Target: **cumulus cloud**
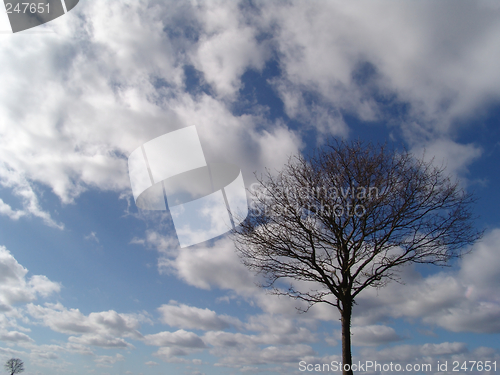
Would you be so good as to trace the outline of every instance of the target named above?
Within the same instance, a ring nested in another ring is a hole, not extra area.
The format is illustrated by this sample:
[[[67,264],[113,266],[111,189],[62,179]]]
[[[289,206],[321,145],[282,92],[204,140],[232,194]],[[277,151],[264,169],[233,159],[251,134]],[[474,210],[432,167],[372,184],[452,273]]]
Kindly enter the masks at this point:
[[[159,350],[153,354],[159,358],[167,362],[175,362],[179,361],[179,358],[207,348],[206,344],[199,336],[192,332],[189,332],[182,329],[174,332],[168,332],[166,331],[144,336],[144,342],[146,345],[159,346]]]
[[[144,338],[144,342],[148,345],[161,346],[167,347],[174,346],[178,347],[195,348],[202,348],[206,347],[202,339],[198,336],[192,332],[189,332],[182,329],[174,332],[161,332],[156,334],[146,335]]]
[[[28,270],[18,263],[11,253],[4,246],[0,246],[0,309],[5,310],[9,310],[11,306],[17,303],[24,303],[32,301],[36,299],[37,294],[46,297],[59,292],[61,287],[59,283],[54,282],[50,280],[45,276],[39,275],[35,275],[26,281],[26,277]]]
[[[266,43],[259,43],[256,38],[259,30],[246,24],[245,17],[240,10],[240,3],[232,1],[219,1],[215,3],[201,3],[196,12],[204,32],[192,54],[192,60],[196,68],[204,73],[205,79],[212,85],[220,96],[227,96],[234,95],[240,87],[242,74],[249,68],[262,69],[269,51]]]
[[[158,265],[160,273],[172,274],[188,284],[199,288],[209,290],[213,288],[218,288],[229,291],[232,295],[224,298],[242,298],[252,303],[256,303],[263,311],[273,314],[280,314],[288,316],[296,316],[298,308],[307,308],[304,302],[291,299],[279,299],[257,286],[261,280],[244,266],[238,257],[231,239],[227,237],[223,237],[213,242],[185,248],[180,251],[176,242],[170,237],[162,235],[155,231],[147,230],[145,238],[134,238],[132,242],[138,244],[157,249],[160,254]],[[328,316],[327,321],[333,315],[327,307],[318,307],[310,311],[309,316],[319,317]],[[224,272],[220,272],[222,268]]]
[[[146,1],[110,1],[104,5],[90,2],[82,4],[66,17],[48,26],[58,31],[48,36],[2,40],[2,83],[0,116],[4,119],[0,128],[2,139],[0,173],[0,183],[20,197],[24,208],[16,211],[4,202],[0,206],[1,213],[15,219],[28,214],[39,216],[49,225],[61,227],[39,203],[35,187],[38,183],[50,188],[64,203],[69,203],[89,188],[130,193],[126,164],[128,154],[145,142],[167,132],[189,125],[196,125],[207,154],[221,160],[234,160],[250,178],[256,166],[263,162],[276,163],[288,153],[297,151],[300,141],[294,133],[282,125],[270,123],[266,132],[256,130],[265,120],[259,115],[233,115],[226,103],[208,95],[192,96],[184,91],[184,65],[191,64],[198,68],[217,92],[224,96],[231,95],[238,90],[241,75],[249,68],[261,68],[265,60],[265,49],[257,41],[258,30],[245,24],[235,2],[223,2],[216,8],[202,3],[198,6],[172,3],[166,7]],[[202,34],[199,38],[186,37],[182,31],[189,23]],[[27,61],[38,61],[29,69],[25,69]],[[283,156],[275,157],[280,149]],[[223,19],[233,20],[226,24]]]
[[[69,341],[76,344],[87,345],[110,348],[129,348],[134,347],[124,339],[128,337],[136,339],[142,338],[142,334],[138,330],[139,326],[139,322],[136,317],[126,314],[120,314],[112,310],[101,312],[94,312],[86,316],[77,309],[68,309],[59,303],[55,304],[48,303],[43,306],[31,304],[27,304],[27,311],[34,318],[43,322],[44,325],[57,332],[64,333],[70,335],[79,335],[69,337]]]
[[[259,333],[257,342],[261,344],[275,345],[279,344],[284,345],[290,345],[296,343],[312,343],[318,340],[316,335],[312,331],[315,327],[314,320],[302,319],[302,316],[296,315],[268,314],[263,314],[259,315],[254,315],[249,317],[245,327],[248,331],[254,331]]]
[[[500,297],[496,292],[497,290],[495,286],[500,282],[500,273],[499,269],[500,261],[500,229],[495,229],[490,232],[479,242],[475,245],[473,251],[462,259],[459,273],[459,277],[464,279],[465,283],[469,284],[474,289],[469,289],[467,294],[471,297],[478,297],[494,299],[500,302]]]
[[[12,219],[14,220],[18,220],[18,219],[26,214],[24,211],[20,210],[13,210],[11,206],[7,204],[1,199],[0,200],[0,214],[3,215],[7,216]]]
[[[144,342],[148,345],[159,346],[160,348],[154,355],[167,362],[186,362],[182,357],[201,350],[207,350],[215,356],[221,358],[221,364],[228,365],[241,365],[253,363],[277,363],[286,356],[286,362],[298,358],[299,353],[313,354],[312,349],[306,344],[318,341],[317,336],[310,331],[314,325],[307,321],[293,320],[286,317],[265,314],[256,316],[250,316],[248,322],[244,323],[234,318],[216,314],[212,311],[207,309],[201,309],[175,303],[171,301],[168,305],[164,305],[158,309],[162,314],[162,320],[167,324],[186,328],[208,330],[202,337],[183,329],[173,332],[163,332],[144,336]],[[256,332],[256,334],[237,332],[223,332],[231,324],[236,326],[239,330],[249,332]],[[274,352],[278,359],[269,360]]]
[[[35,186],[26,177],[23,171],[8,165],[4,162],[0,162],[0,185],[12,189],[12,193],[16,196],[20,198],[23,208],[22,210],[14,210],[2,200],[0,204],[0,213],[9,217],[14,220],[18,220],[19,218],[27,215],[31,215],[42,219],[44,223],[51,227],[63,229],[64,225],[55,221],[51,216],[49,212],[43,210],[39,203],[39,199],[35,191]]]
[[[189,361],[183,358],[179,358],[189,355],[199,350],[197,349],[192,349],[177,347],[161,347],[157,352],[153,353],[153,355],[168,363],[189,363]]]
[[[500,239],[500,229],[495,229],[486,235],[484,239],[475,246],[473,252],[465,256],[461,262],[461,267],[455,278],[462,284],[464,292],[460,299],[452,306],[438,315],[427,318],[428,321],[454,332],[461,332],[466,331],[480,333],[487,333],[500,332],[500,296],[496,287],[500,279],[499,265],[500,261],[498,246]]]
[[[264,314],[249,317],[249,321],[243,325],[246,333],[238,332],[208,331],[201,337],[206,344],[211,346],[208,352],[220,358],[220,365],[237,366],[277,363],[285,364],[297,361],[299,357],[313,355],[314,351],[308,344],[318,341],[317,335],[312,332],[313,325],[308,325],[308,321],[290,319],[285,316]],[[257,334],[250,334],[251,330]]]
[[[499,99],[500,93],[495,71],[493,61],[500,53],[495,36],[500,26],[496,15],[499,9],[485,6],[485,2],[455,6],[450,2],[442,2],[438,5],[429,1],[415,3],[382,1],[376,3],[367,1],[353,3],[312,1],[292,3],[264,3],[261,9],[264,27],[272,23],[277,31],[272,37],[279,51],[282,76],[275,80],[276,88],[283,100],[289,117],[296,118],[308,114],[310,119],[314,119],[312,108],[319,103],[338,112],[350,113],[364,120],[386,119],[384,102],[409,105],[408,118],[396,116],[396,126],[401,126],[407,140],[417,136],[428,137],[432,134],[448,134],[454,119],[475,114],[477,110]],[[389,116],[394,120],[394,112]]]
[[[172,102],[171,106],[182,123],[196,125],[203,149],[207,161],[224,161],[234,163],[241,168],[246,185],[250,184],[254,180],[253,171],[262,170],[264,166],[272,169],[281,167],[290,154],[296,154],[303,146],[302,140],[299,133],[285,126],[281,121],[271,122],[261,114],[244,114],[236,117],[230,110],[230,106],[208,95],[204,94],[196,98],[186,95],[181,96],[178,100]]]
[[[232,242],[226,238],[216,241],[213,247],[197,246],[186,248],[179,252],[175,258],[163,258],[159,260],[160,271],[167,272],[173,272],[180,278],[189,284],[204,289],[209,289],[212,287],[218,287],[224,289],[244,291],[255,290],[254,278],[251,274],[241,263],[234,250]],[[225,272],[219,272],[222,268]]]
[[[135,347],[123,339],[110,336],[105,336],[97,334],[84,334],[84,335],[77,337],[72,336],[68,338],[68,342],[79,344],[85,346],[93,346],[111,349],[124,349],[131,348]]]
[[[358,346],[376,346],[385,344],[396,341],[399,341],[403,339],[402,337],[398,335],[394,329],[390,327],[382,325],[371,325],[367,326],[356,326],[352,327],[351,331],[352,335],[352,341],[353,345]]]
[[[243,352],[249,347],[257,347],[260,345],[273,346],[271,345],[282,346],[287,346],[291,345],[315,342],[317,340],[315,335],[306,328],[304,327],[297,327],[295,332],[277,333],[270,329],[269,332],[262,332],[257,335],[248,334],[217,331],[211,331],[206,333],[203,337],[206,342],[215,347],[228,347],[239,348]]]
[[[4,358],[21,357],[22,357],[28,354],[27,353],[23,351],[16,350],[11,348],[1,348],[0,346],[0,355],[4,357]]]
[[[14,343],[33,342],[33,340],[27,335],[23,333],[15,331],[12,331],[8,332],[3,332],[5,333],[0,332],[0,341],[2,341],[12,343]]]
[[[44,297],[47,297],[54,293],[58,293],[61,289],[61,284],[50,281],[46,276],[42,275],[35,275],[30,278],[29,285],[31,286],[32,290]]]
[[[474,114],[482,105],[500,99],[494,60],[500,53],[495,37],[500,26],[495,15],[499,10],[484,3],[455,6],[448,1],[437,5],[427,1],[415,3],[369,2],[349,3],[339,2],[258,3],[251,9],[233,1],[161,4],[153,1],[115,1],[83,3],[67,16],[47,25],[55,33],[2,39],[0,108],[2,145],[0,156],[0,183],[20,198],[24,209],[16,210],[1,200],[0,213],[15,220],[27,215],[38,216],[51,226],[63,227],[39,203],[35,184],[47,186],[67,204],[88,188],[130,193],[126,164],[128,154],[147,140],[187,125],[196,125],[209,160],[231,160],[242,167],[246,181],[251,182],[253,170],[280,167],[289,154],[299,151],[303,145],[300,135],[286,126],[282,119],[272,123],[259,113],[235,115],[230,108],[237,99],[243,74],[250,69],[262,70],[267,61],[277,59],[281,74],[269,82],[282,99],[288,116],[325,134],[348,136],[345,113],[354,114],[363,120],[385,120],[384,103],[408,104],[409,115],[400,119],[402,132],[409,143],[418,138],[429,141],[438,133],[446,142],[451,136],[452,119]],[[191,95],[186,88],[185,66],[193,66],[213,92]],[[457,170],[478,154],[468,146],[464,158],[449,158]]]
[[[467,144],[465,145],[457,143],[449,139],[437,139],[425,144],[425,148],[420,145],[416,146],[411,150],[418,156],[423,156],[426,161],[433,161],[433,164],[439,167],[446,168],[446,173],[456,177],[466,177],[468,171],[468,167],[481,156],[482,150],[479,146],[472,144]]]
[[[60,354],[67,351],[65,347],[58,345],[53,344],[37,345],[33,343],[26,346],[31,350],[30,360],[32,364],[43,367],[51,367],[55,365],[54,361],[60,359]],[[61,362],[56,367],[61,370],[61,364],[66,372],[68,363]]]
[[[354,320],[355,324],[369,324],[383,320],[388,317],[398,317],[419,318],[426,324],[439,326],[448,330],[456,332],[467,332],[488,333],[499,332],[500,300],[498,292],[494,286],[498,284],[500,259],[498,255],[498,245],[500,237],[500,231],[496,229],[487,234],[483,239],[474,246],[471,252],[462,258],[459,270],[442,271],[423,278],[413,267],[406,268],[401,276],[404,284],[392,283],[380,290],[368,289],[356,299],[359,305],[355,307]]]
[[[104,355],[98,356],[94,359],[94,361],[97,365],[97,367],[112,367],[112,365],[119,361],[124,361],[125,357],[120,354],[116,354],[113,358],[113,356],[108,356]]]
[[[222,330],[234,326],[240,326],[241,322],[236,318],[225,315],[218,315],[213,311],[207,308],[203,309],[190,306],[183,304],[179,304],[174,301],[170,301],[168,305],[162,305],[158,310],[160,313],[162,322],[171,326],[188,329],[215,330]]]
[[[64,347],[68,352],[73,353],[77,353],[81,355],[90,356],[94,355],[94,352],[87,346],[80,344],[68,342],[64,346]]]

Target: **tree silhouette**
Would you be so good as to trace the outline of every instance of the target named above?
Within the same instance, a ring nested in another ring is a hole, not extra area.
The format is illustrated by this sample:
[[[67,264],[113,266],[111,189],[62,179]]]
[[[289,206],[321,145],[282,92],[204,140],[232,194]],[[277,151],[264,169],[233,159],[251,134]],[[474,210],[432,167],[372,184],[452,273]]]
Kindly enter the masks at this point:
[[[274,176],[269,171],[249,190],[252,199],[250,216],[232,233],[236,248],[244,264],[250,269],[264,275],[266,282],[262,287],[271,288],[271,293],[290,296],[308,303],[308,308],[317,303],[326,303],[337,308],[341,317],[343,374],[352,374],[351,333],[352,308],[359,293],[367,287],[383,287],[389,280],[396,279],[401,266],[411,263],[424,263],[448,266],[451,259],[461,256],[483,234],[474,228],[471,208],[474,198],[444,174],[444,170],[415,157],[407,151],[402,152],[379,145],[340,141],[329,143],[310,157],[297,156],[290,159],[281,171]],[[279,280],[289,283],[288,290],[276,284]]]
[[[6,362],[4,366],[6,370],[6,371],[10,373],[10,375],[18,374],[24,371],[24,364],[22,360],[20,359],[15,358],[11,358]]]

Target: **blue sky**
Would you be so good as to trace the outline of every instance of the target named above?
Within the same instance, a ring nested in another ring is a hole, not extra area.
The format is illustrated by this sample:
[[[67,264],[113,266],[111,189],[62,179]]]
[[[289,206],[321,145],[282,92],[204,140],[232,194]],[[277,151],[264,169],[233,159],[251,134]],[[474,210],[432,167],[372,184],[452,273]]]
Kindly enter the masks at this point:
[[[127,156],[147,140],[195,124],[207,161],[232,163],[240,167],[247,187],[254,181],[254,172],[281,169],[289,155],[309,152],[330,137],[388,143],[434,160],[477,196],[477,226],[486,233],[469,254],[448,268],[406,266],[401,273],[403,284],[393,283],[382,289],[369,289],[359,296],[353,318],[353,361],[434,365],[447,361],[450,374],[453,361],[500,361],[500,253],[499,178],[500,142],[500,5],[495,1],[289,1],[210,1],[82,0],[71,12],[29,32],[0,35],[0,362],[16,356],[26,362],[26,374],[300,374],[299,362],[328,363],[341,360],[339,313],[328,306],[315,306],[306,314],[297,314],[298,302],[269,295],[255,284],[260,280],[242,266],[227,236],[181,249],[168,213],[137,210],[127,170]]]

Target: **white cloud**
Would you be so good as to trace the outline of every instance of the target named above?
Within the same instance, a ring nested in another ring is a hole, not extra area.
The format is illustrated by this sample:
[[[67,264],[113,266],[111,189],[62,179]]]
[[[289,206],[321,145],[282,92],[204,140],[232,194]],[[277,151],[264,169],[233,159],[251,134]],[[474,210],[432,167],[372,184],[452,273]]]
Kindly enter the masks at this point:
[[[176,347],[162,347],[156,352],[152,354],[159,358],[168,363],[189,363],[189,361],[185,359],[178,357],[186,356],[193,353],[197,351],[197,349],[191,349]]]
[[[413,141],[417,136],[429,141],[437,133],[446,142],[451,135],[451,119],[475,114],[478,108],[500,98],[494,60],[500,53],[495,37],[500,26],[495,15],[499,10],[483,3],[456,6],[449,1],[436,4],[426,1],[416,3],[368,2],[351,3],[339,2],[258,3],[251,9],[233,1],[190,3],[131,1],[107,1],[105,5],[87,1],[69,15],[49,25],[55,34],[2,39],[0,107],[2,145],[0,155],[0,183],[10,188],[23,202],[23,211],[0,202],[0,213],[15,219],[30,214],[40,217],[49,225],[63,227],[39,204],[35,187],[38,183],[48,187],[66,203],[71,202],[82,192],[90,188],[119,191],[130,191],[125,158],[131,151],[149,139],[186,125],[197,125],[208,159],[231,160],[242,168],[247,182],[252,180],[252,172],[266,166],[272,168],[281,166],[289,154],[297,152],[302,146],[300,136],[279,122],[271,123],[261,114],[233,115],[230,109],[240,87],[242,74],[249,69],[260,69],[272,58],[277,58],[282,75],[271,81],[283,99],[288,116],[317,128],[321,134],[348,135],[343,115],[348,112],[366,120],[382,118],[383,112],[374,97],[394,98],[410,105],[411,115],[402,126],[407,141]],[[205,94],[192,96],[185,92],[184,64],[194,65],[217,94],[215,98]],[[461,169],[471,158],[449,158],[455,169]],[[368,66],[373,68],[371,75],[360,71]],[[472,149],[465,156],[476,157]]]
[[[141,238],[135,237],[131,240],[131,244],[143,245],[149,248],[153,248],[159,252],[169,255],[176,254],[178,250],[178,243],[177,239],[170,236],[166,236],[161,234],[154,230],[147,230],[145,234],[145,238]]]
[[[464,292],[454,305],[436,316],[427,318],[427,320],[451,331],[457,332],[470,331],[468,332],[487,333],[500,332],[500,295],[496,286],[500,279],[500,258],[499,253],[500,229],[495,229],[487,234],[483,240],[474,246],[474,250],[463,258],[460,270],[456,276],[457,280],[462,283]]]
[[[148,335],[144,336],[144,342],[148,345],[158,346],[163,347],[174,347],[197,348],[205,348],[206,346],[202,339],[194,333],[186,331],[182,329],[174,332],[168,332],[166,331],[155,334]]]
[[[109,348],[129,348],[134,347],[123,338],[128,338],[141,339],[143,335],[138,331],[139,325],[139,320],[134,316],[127,314],[120,314],[112,310],[108,311],[91,313],[87,316],[83,315],[78,309],[68,309],[59,303],[55,304],[46,303],[44,307],[32,304],[27,304],[27,311],[34,318],[42,321],[44,325],[57,332],[64,333],[70,335],[79,335],[69,337],[69,341],[74,344],[87,345]]]
[[[27,355],[27,353],[23,351],[16,350],[11,348],[1,348],[0,346],[0,355],[7,359],[14,357],[22,357]]]
[[[193,64],[203,71],[207,80],[223,95],[229,95],[239,87],[240,77],[248,67],[261,68],[265,60],[264,48],[256,42],[257,29],[245,24],[237,4],[231,1],[222,3],[216,8],[207,4],[151,4],[146,1],[110,1],[103,5],[93,2],[82,4],[68,16],[49,25],[57,32],[47,37],[34,36],[30,39],[3,39],[0,53],[2,88],[0,92],[0,115],[4,120],[0,126],[1,146],[0,183],[14,191],[23,201],[24,211],[16,211],[6,205],[0,205],[1,212],[14,219],[26,214],[38,215],[49,225],[61,227],[39,204],[35,187],[39,183],[48,187],[65,203],[69,203],[89,188],[130,192],[125,159],[131,151],[152,138],[187,125],[197,125],[209,161],[232,161],[242,168],[246,179],[252,179],[252,172],[262,164],[276,165],[301,145],[295,134],[281,125],[269,124],[267,132],[255,131],[267,121],[259,115],[234,116],[229,109],[231,104],[205,95],[193,97],[184,92],[184,63]],[[185,37],[182,31],[189,24],[202,34],[198,40]],[[30,61],[38,61],[34,66],[26,67]],[[227,24],[223,19],[233,20]]]
[[[299,137],[284,126],[279,126],[269,131],[264,131],[258,136],[258,140],[261,151],[261,165],[264,165],[271,170],[274,168],[280,168],[287,162],[289,157],[297,154],[302,145]]]
[[[84,237],[85,239],[91,241],[96,241],[94,242],[99,243],[99,240],[97,236],[96,232],[92,231],[90,234]]]
[[[298,120],[305,124],[304,126],[318,130],[320,137],[331,135],[347,137],[349,133],[348,127],[344,120],[342,115],[338,109],[332,108],[325,103],[313,103],[309,104],[304,98],[303,87],[295,85],[281,78],[276,78],[271,80],[284,105],[285,112],[290,118]],[[359,111],[359,115],[368,119],[372,119],[375,117],[373,114],[362,116],[365,111]],[[375,110],[367,108],[370,113]],[[322,143],[321,139],[317,139],[319,143]]]
[[[248,321],[245,325],[246,330],[259,332],[258,337],[254,342],[259,344],[276,345],[287,345],[317,342],[317,336],[312,331],[316,326],[314,320],[310,320],[303,316],[296,314],[289,314],[288,316],[280,314],[262,314],[248,317]]]
[[[190,329],[213,330],[222,330],[234,326],[240,326],[241,322],[236,318],[225,315],[217,315],[215,311],[210,310],[207,308],[203,309],[190,306],[183,304],[179,304],[174,301],[170,301],[168,305],[162,305],[158,310],[161,314],[161,321],[166,324],[175,327]]]
[[[3,200],[0,208],[2,213],[10,217],[11,219],[16,220],[29,214],[40,218],[49,226],[60,229],[63,229],[64,225],[56,222],[49,213],[45,211],[41,208],[33,186],[26,178],[23,172],[19,170],[15,170],[12,166],[8,166],[5,162],[0,162],[0,185],[12,189],[13,194],[21,199],[23,210],[18,210],[14,211],[11,207],[3,202]]]
[[[385,344],[396,341],[400,341],[404,338],[400,337],[393,328],[382,325],[370,325],[368,326],[354,326],[351,328],[352,338],[352,342],[354,346],[376,346]]]
[[[60,358],[57,354],[53,353],[49,353],[39,352],[35,355],[39,358],[49,360],[55,360]]]
[[[282,365],[291,364],[297,365],[305,356],[311,356],[315,354],[314,350],[309,345],[295,344],[297,345],[277,346],[268,346],[262,349],[255,346],[246,346],[243,348],[236,346],[231,346],[217,347],[211,350],[210,353],[220,358],[219,364],[229,366],[253,365],[266,364],[278,364]]]
[[[422,322],[431,325],[437,325],[450,331],[459,332],[491,333],[500,331],[499,319],[500,315],[500,296],[496,287],[499,278],[500,260],[498,256],[498,242],[500,238],[500,231],[495,229],[485,235],[483,239],[475,245],[470,253],[464,256],[457,271],[452,270],[423,277],[416,272],[413,267],[406,268],[402,274],[402,280],[405,284],[391,283],[380,290],[368,289],[357,298],[358,305],[354,309],[354,324],[371,324],[389,317],[398,317],[421,318]]]
[[[26,214],[24,211],[20,210],[13,210],[11,206],[7,204],[1,199],[0,200],[0,214],[3,215],[7,216],[12,219],[14,220],[18,220],[18,219]]]
[[[18,263],[16,259],[11,254],[4,246],[0,246],[0,309],[5,310],[9,310],[11,306],[17,303],[25,303],[35,300],[37,294],[47,297],[60,291],[60,284],[50,281],[46,276],[36,275],[32,276],[29,281],[25,280],[28,270]]]
[[[485,298],[495,299],[500,302],[500,296],[494,292],[498,292],[496,286],[500,281],[500,272],[499,268],[500,262],[500,229],[495,229],[485,235],[483,239],[475,245],[473,251],[462,259],[459,277],[474,288],[474,290],[468,290],[470,297],[475,296]]]
[[[57,366],[57,368],[61,369],[60,365],[65,367],[69,364],[62,360],[60,354],[67,351],[64,347],[57,345],[51,344],[47,345],[37,345],[33,343],[24,346],[30,349],[30,361],[32,365],[43,367],[51,367],[55,365]],[[56,365],[54,360],[59,360],[59,363]],[[67,371],[67,368],[63,370]],[[56,368],[53,369],[56,370]]]
[[[436,3],[429,1],[416,2],[364,1],[354,3],[310,1],[287,3],[262,3],[263,27],[273,24],[276,31],[272,40],[277,44],[283,76],[274,82],[285,103],[287,112],[293,117],[309,112],[304,93],[323,105],[354,114],[365,120],[383,118],[380,104],[373,99],[391,100],[391,96],[399,102],[409,104],[411,118],[416,120],[411,124],[402,124],[407,131],[407,140],[419,134],[448,134],[452,120],[476,114],[478,109],[500,98],[499,82],[493,62],[500,54],[496,36],[500,27],[497,15],[499,9],[485,6],[485,2],[456,4],[450,1]]]
[[[202,337],[207,343],[215,347],[239,347],[243,353],[246,347],[256,347],[260,345],[270,345],[285,346],[315,342],[317,340],[315,335],[310,332],[306,327],[297,327],[295,332],[281,333],[273,332],[272,328],[267,332],[262,332],[257,335],[217,331],[209,331]]]
[[[300,320],[294,321],[283,316],[260,315],[250,317],[248,323],[242,323],[232,317],[230,320],[238,322],[241,330],[258,332],[258,334],[250,334],[220,331],[227,326],[220,324],[219,318],[230,318],[216,315],[209,311],[181,305],[174,305],[171,301],[170,305],[163,305],[160,311],[165,307],[169,307],[170,321],[179,321],[178,326],[187,326],[194,329],[212,329],[200,337],[194,333],[183,329],[173,332],[163,332],[144,336],[144,342],[148,345],[160,346],[160,348],[154,355],[167,362],[186,362],[182,357],[203,349],[208,349],[210,353],[220,358],[222,364],[228,365],[258,363],[277,363],[283,359],[290,362],[301,353],[313,353],[312,348],[303,344],[317,341],[317,337]],[[179,318],[181,311],[187,313],[185,318]],[[274,353],[277,359],[271,359]],[[176,306],[180,309],[171,309]]]
[[[18,343],[29,342],[33,342],[33,340],[27,335],[23,333],[15,331],[12,331],[8,332],[3,332],[5,333],[0,332],[0,341],[2,341],[10,343]]]
[[[265,166],[271,169],[281,167],[288,158],[289,154],[296,154],[303,145],[299,135],[292,130],[287,128],[279,121],[272,123],[260,114],[246,114],[239,116],[234,116],[230,111],[229,106],[222,101],[217,100],[210,96],[204,94],[197,98],[193,98],[187,95],[180,96],[179,99],[171,102],[171,107],[183,123],[196,125],[207,162],[222,161],[233,163],[241,168],[246,185],[250,184],[254,179],[253,172],[261,169]]]
[[[266,290],[261,289],[257,285],[260,280],[242,264],[234,248],[234,244],[230,238],[224,236],[209,246],[203,244],[182,249],[182,251],[172,251],[167,255],[162,253],[158,264],[160,273],[173,274],[188,284],[203,289],[218,288],[232,292],[251,303],[255,303],[266,312],[271,313],[297,316],[296,307],[306,307],[302,302],[291,299],[281,299],[275,296],[267,294]],[[147,236],[156,240],[150,243],[153,244],[159,239],[155,236]]]
[[[60,283],[53,282],[49,280],[46,276],[42,275],[35,275],[30,278],[29,285],[31,286],[32,290],[44,297],[47,297],[54,293],[59,293],[61,289]]]
[[[75,353],[77,353],[81,355],[91,356],[95,353],[88,347],[84,345],[75,343],[67,342],[64,347],[68,352]]]
[[[95,363],[96,361],[97,367],[112,367],[116,362],[125,360],[125,357],[120,354],[116,354],[114,357],[105,355],[97,356],[94,360]]]
[[[135,85],[151,74],[159,77],[165,73],[171,81],[169,62],[172,55],[164,50],[169,41],[161,40],[162,26],[157,12],[145,12],[145,2],[109,2],[101,8],[97,3],[81,4],[75,12],[87,14],[87,17],[78,18],[71,16],[52,25],[58,29],[58,33],[40,39],[38,34],[29,39],[2,38],[3,52],[13,42],[12,53],[1,53],[3,86],[0,95],[2,102],[0,112],[4,120],[0,129],[2,136],[2,165],[0,172],[2,183],[6,184],[9,170],[13,174],[23,173],[27,181],[37,181],[48,186],[65,202],[71,202],[76,196],[89,187],[112,190],[128,188],[126,162],[120,153],[132,150],[138,140],[150,138],[138,125],[147,124],[152,134],[169,115],[146,99],[155,91],[150,83]],[[11,187],[21,186],[21,182],[10,179]],[[25,69],[27,61],[38,61],[29,69]],[[145,65],[131,60],[133,56],[140,58]],[[84,40],[90,43],[89,50],[80,43]],[[137,48],[142,48],[149,52],[135,54]],[[22,53],[24,43],[31,46]],[[65,59],[63,64],[55,55]]]
[[[207,348],[203,340],[197,335],[195,333],[186,331],[182,329],[174,332],[168,332],[166,331],[144,336],[144,342],[146,345],[159,346],[159,350],[152,354],[166,362],[184,362],[184,360],[179,358],[202,350]]]
[[[456,177],[463,177],[468,171],[467,167],[479,158],[482,154],[482,150],[479,146],[472,144],[460,144],[448,139],[437,139],[425,144],[425,148],[421,145],[416,146],[412,151],[415,155],[424,157],[424,160],[429,161],[433,160],[433,164],[439,167],[444,167],[446,173]]]
[[[133,348],[133,346],[125,340],[121,338],[114,337],[100,334],[86,334],[76,337],[71,335],[68,339],[69,342],[79,344],[85,346],[93,346],[105,348],[116,349],[126,349]]]
[[[225,289],[251,292],[256,289],[253,277],[249,271],[242,265],[234,250],[232,242],[226,238],[216,241],[213,247],[194,246],[184,249],[178,253],[175,259],[167,258],[163,258],[159,260],[159,266],[161,271],[166,272],[174,272],[183,280],[189,284],[204,289],[209,289],[214,286]],[[223,268],[224,272],[220,271]]]
[[[210,331],[204,334],[202,338],[206,344],[211,345],[210,353],[220,358],[220,365],[236,366],[277,363],[285,364],[297,361],[299,357],[315,354],[312,348],[306,344],[318,341],[316,335],[309,329],[307,320],[290,319],[285,316],[264,314],[249,317],[249,321],[243,325],[246,331],[256,331],[258,334],[253,334],[216,331]]]
[[[55,331],[68,334],[80,333],[86,333],[91,332],[92,328],[87,324],[85,316],[77,309],[73,309],[67,310],[62,304],[58,303],[56,304],[48,304],[44,307],[38,305],[30,304],[27,307],[30,315],[37,319],[43,320],[44,324],[48,326]]]
[[[217,93],[221,96],[234,96],[241,86],[240,78],[247,68],[262,69],[268,53],[266,44],[258,44],[256,38],[257,30],[242,23],[242,15],[238,8],[239,4],[233,1],[222,1],[214,7],[213,3],[205,3],[196,11],[205,27],[205,33],[198,42],[197,48],[192,53],[192,59],[196,68],[204,73],[206,81],[215,87]]]

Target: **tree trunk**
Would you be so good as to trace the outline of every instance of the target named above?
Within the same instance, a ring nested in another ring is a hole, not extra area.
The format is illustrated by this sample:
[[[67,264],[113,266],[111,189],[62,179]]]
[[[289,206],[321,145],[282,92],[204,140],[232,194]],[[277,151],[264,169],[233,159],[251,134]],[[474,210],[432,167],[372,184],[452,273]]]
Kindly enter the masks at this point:
[[[342,371],[343,375],[353,375],[352,366],[351,339],[351,325],[352,305],[352,301],[348,300],[349,301],[342,301],[341,319],[342,333]]]

